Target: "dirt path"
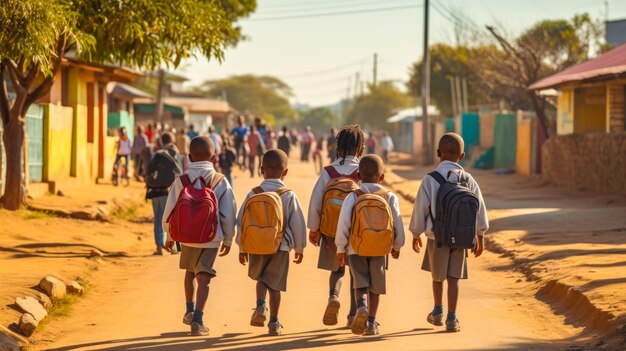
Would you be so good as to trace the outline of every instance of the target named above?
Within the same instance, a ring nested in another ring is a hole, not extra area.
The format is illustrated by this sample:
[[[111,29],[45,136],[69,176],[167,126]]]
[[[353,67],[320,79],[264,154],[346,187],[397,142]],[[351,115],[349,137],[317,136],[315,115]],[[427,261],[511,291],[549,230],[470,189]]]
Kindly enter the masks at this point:
[[[238,264],[235,252],[216,263],[217,277],[213,282],[204,321],[212,331],[209,337],[188,337],[188,328],[181,323],[184,306],[182,283],[183,272],[177,268],[177,256],[127,258],[108,263],[95,278],[94,286],[88,296],[76,306],[71,316],[48,326],[41,336],[41,344],[31,349],[62,350],[144,350],[148,351],[235,350],[293,350],[297,349],[362,350],[366,343],[368,349],[406,350],[551,349],[559,349],[585,343],[581,338],[582,329],[567,324],[564,316],[556,316],[549,306],[535,299],[533,287],[504,260],[489,252],[479,259],[470,258],[470,280],[461,283],[461,299],[458,313],[463,332],[448,335],[426,323],[425,316],[432,307],[429,274],[418,269],[421,258],[405,246],[400,260],[391,262],[388,278],[388,294],[382,298],[379,316],[382,334],[374,338],[354,337],[347,329],[327,328],[321,323],[327,292],[327,273],[316,269],[317,248],[307,247],[303,264],[291,266],[287,293],[283,295],[280,318],[285,327],[283,337],[272,338],[264,335],[267,330],[249,326],[249,318],[254,302],[254,282],[247,277],[245,268]],[[293,160],[287,180],[288,186],[296,191],[302,203],[306,205],[316,177],[310,165],[302,165]],[[236,181],[236,192],[239,205],[247,190],[259,183],[241,175]],[[403,201],[402,209],[406,226],[409,220],[411,204]],[[348,305],[347,288],[341,295],[343,307]]]

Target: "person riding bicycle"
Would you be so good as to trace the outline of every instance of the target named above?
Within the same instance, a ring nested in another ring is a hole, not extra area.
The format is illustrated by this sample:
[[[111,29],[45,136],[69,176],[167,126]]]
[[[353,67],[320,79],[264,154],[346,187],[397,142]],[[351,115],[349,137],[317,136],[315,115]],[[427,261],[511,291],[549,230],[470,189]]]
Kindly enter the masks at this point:
[[[119,169],[119,165],[122,159],[125,159],[123,176],[126,180],[128,178],[129,170],[129,158],[132,152],[132,144],[130,139],[127,134],[126,128],[122,126],[119,130],[119,138],[116,145],[117,150],[115,159],[114,164],[114,176],[117,176],[117,170]]]

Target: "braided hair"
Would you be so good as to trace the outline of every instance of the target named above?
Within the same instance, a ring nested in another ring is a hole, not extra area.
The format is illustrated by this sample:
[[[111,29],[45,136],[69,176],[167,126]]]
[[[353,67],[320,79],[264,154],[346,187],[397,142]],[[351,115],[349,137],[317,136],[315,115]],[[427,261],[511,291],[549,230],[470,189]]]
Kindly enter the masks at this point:
[[[337,157],[341,159],[340,164],[343,165],[347,156],[355,156],[359,157],[363,153],[365,140],[363,132],[359,124],[354,124],[352,125],[348,125],[342,128],[336,136],[337,150]]]

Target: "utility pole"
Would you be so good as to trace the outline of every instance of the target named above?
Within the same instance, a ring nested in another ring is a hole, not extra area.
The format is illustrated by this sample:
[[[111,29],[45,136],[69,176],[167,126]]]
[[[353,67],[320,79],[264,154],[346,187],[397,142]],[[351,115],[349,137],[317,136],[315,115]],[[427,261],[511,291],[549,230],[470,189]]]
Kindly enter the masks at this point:
[[[469,112],[468,99],[467,83],[467,79],[463,77],[462,82],[463,101],[464,112]]]
[[[376,88],[377,84],[377,72],[378,58],[377,53],[374,53],[373,62],[373,88]]]
[[[429,0],[424,0],[424,41],[423,68],[422,93],[422,135],[423,161],[425,165],[431,164],[432,153],[431,153],[430,148],[429,137],[430,133],[428,113],[429,97],[430,73],[429,46],[428,40],[429,34]]]
[[[165,80],[165,69],[158,69],[158,86],[156,106],[155,111],[156,113],[155,118],[155,122],[160,124],[163,122],[164,102]]]
[[[355,77],[355,83],[354,90],[355,98],[357,98],[359,97],[360,81],[360,73],[358,72],[356,72]]]
[[[605,0],[604,2],[605,8],[605,22],[608,22],[609,20],[609,0]]]
[[[455,77],[450,77],[449,80],[450,80],[451,92],[451,101],[453,118],[456,119],[458,113],[457,106],[457,102],[455,84]]]

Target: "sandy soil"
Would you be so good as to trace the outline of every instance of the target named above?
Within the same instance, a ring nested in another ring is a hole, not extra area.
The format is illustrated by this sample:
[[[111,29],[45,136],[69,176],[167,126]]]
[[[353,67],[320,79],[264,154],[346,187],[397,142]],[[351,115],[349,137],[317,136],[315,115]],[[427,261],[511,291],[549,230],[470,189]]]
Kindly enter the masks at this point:
[[[422,257],[405,246],[400,261],[391,261],[388,279],[388,295],[383,297],[379,314],[382,334],[373,338],[353,337],[347,329],[324,327],[321,321],[327,293],[327,273],[316,269],[318,250],[312,247],[305,249],[305,262],[290,268],[288,291],[283,297],[280,318],[286,334],[278,338],[265,337],[266,329],[249,327],[249,318],[254,302],[254,283],[246,276],[246,268],[239,265],[234,253],[217,261],[218,276],[212,283],[205,321],[211,329],[211,337],[188,338],[188,328],[181,323],[183,308],[182,272],[177,268],[178,256],[146,257],[152,248],[149,224],[138,224],[121,221],[110,224],[72,220],[44,219],[38,224],[29,224],[32,232],[45,228],[46,236],[29,237],[17,222],[19,214],[11,214],[5,221],[16,228],[13,236],[22,235],[2,247],[14,247],[24,242],[86,242],[68,238],[68,233],[81,233],[88,243],[111,250],[127,247],[128,257],[106,259],[96,270],[90,270],[82,249],[77,249],[83,256],[75,258],[21,258],[25,264],[19,269],[7,268],[7,262],[20,261],[3,251],[0,257],[2,270],[13,271],[7,280],[12,288],[4,290],[0,294],[27,288],[37,282],[40,276],[52,270],[68,275],[88,272],[92,287],[88,295],[76,305],[70,317],[53,321],[34,337],[36,343],[31,350],[204,350],[292,350],[296,349],[357,350],[385,347],[390,350],[484,350],[585,348],[595,343],[590,332],[571,320],[571,316],[559,314],[550,302],[536,299],[537,282],[527,281],[526,272],[515,270],[509,259],[489,252],[479,259],[470,258],[470,279],[462,283],[461,300],[458,313],[464,331],[457,334],[445,334],[426,323],[425,316],[432,307],[429,274],[418,270]],[[293,160],[287,182],[290,188],[295,190],[303,204],[308,204],[310,191],[316,178],[310,164],[300,164]],[[240,203],[247,190],[259,183],[258,178],[251,180],[246,176],[236,178],[236,197]],[[412,204],[403,200],[401,205],[405,223],[408,224]],[[402,188],[414,193],[417,189],[414,183],[407,183]],[[341,295],[344,307],[348,302],[347,289]],[[26,225],[33,222],[22,220]]]

